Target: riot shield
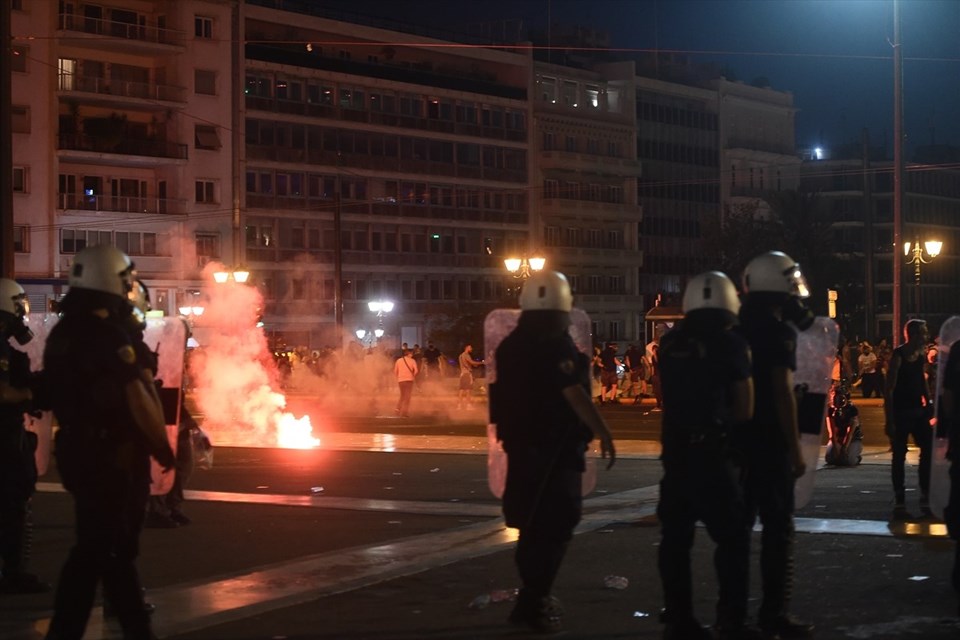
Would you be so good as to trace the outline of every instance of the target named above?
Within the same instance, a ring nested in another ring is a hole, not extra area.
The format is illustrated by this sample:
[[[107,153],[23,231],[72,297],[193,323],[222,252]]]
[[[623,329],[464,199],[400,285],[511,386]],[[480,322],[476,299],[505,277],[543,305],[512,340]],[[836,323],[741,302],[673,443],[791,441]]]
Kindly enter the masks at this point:
[[[946,457],[949,441],[948,425],[940,421],[940,396],[943,389],[944,375],[947,360],[951,346],[960,339],[960,316],[952,316],[943,323],[939,335],[937,356],[938,360],[935,394],[935,414],[938,419],[933,435],[932,458],[930,484],[930,509],[938,518],[943,518],[943,511],[949,500],[951,487],[949,475],[950,461]]]
[[[39,371],[42,367],[43,353],[47,337],[59,318],[58,314],[50,313],[30,313],[26,319],[34,336],[32,340],[25,345],[20,345],[13,341],[9,342],[13,347],[26,353],[30,359],[31,371]],[[52,440],[52,425],[53,419],[51,411],[43,411],[37,415],[25,414],[25,427],[36,434],[38,442],[35,454],[35,458],[38,474],[42,476],[46,473],[49,465]]]
[[[484,324],[484,346],[486,377],[489,386],[496,382],[496,367],[495,354],[497,348],[504,338],[512,332],[517,325],[521,311],[517,309],[496,309],[487,315]],[[507,471],[507,457],[496,434],[496,427],[491,418],[487,426],[488,444],[488,486],[492,494],[498,498],[502,497],[505,487]],[[589,355],[592,351],[591,326],[589,316],[582,310],[574,308],[571,312],[571,325],[569,332],[579,350]],[[585,470],[582,480],[582,495],[587,496],[596,487],[596,467],[595,456],[592,451],[587,457]]]
[[[158,390],[163,407],[168,439],[172,449],[176,453],[186,342],[186,325],[182,319],[175,317],[152,318],[148,316],[146,329],[144,333],[144,341],[149,348],[158,354],[158,372],[156,379],[163,383]],[[151,459],[151,495],[164,495],[171,490],[175,477],[175,470],[163,471],[155,459]]]
[[[832,369],[837,355],[839,327],[831,318],[817,317],[813,325],[805,331],[798,332],[797,347],[797,369],[794,375],[795,391],[797,397],[798,419],[801,451],[806,465],[805,474],[795,483],[795,508],[799,509],[806,505],[812,495],[814,478],[820,451],[822,429],[825,419],[827,397],[830,391]]]

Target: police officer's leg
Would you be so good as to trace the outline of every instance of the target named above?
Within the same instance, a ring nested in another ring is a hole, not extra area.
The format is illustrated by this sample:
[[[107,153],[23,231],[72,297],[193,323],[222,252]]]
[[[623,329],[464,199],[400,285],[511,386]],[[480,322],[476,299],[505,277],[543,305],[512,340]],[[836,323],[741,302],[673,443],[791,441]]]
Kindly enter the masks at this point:
[[[581,489],[582,473],[538,452],[530,452],[528,456],[508,458],[508,472],[507,491],[504,496],[504,507],[508,525],[520,528],[515,560],[523,586],[518,596],[517,604],[510,616],[511,621],[525,623],[541,630],[559,630],[562,611],[550,594],[575,526],[580,520],[582,509]]]
[[[113,604],[125,638],[145,638],[150,636],[149,615],[144,605],[143,592],[135,562],[139,552],[139,539],[149,494],[149,466],[146,471],[139,469],[135,477],[126,477],[118,481],[114,491],[107,498],[111,502],[114,544],[103,574],[105,596]]]
[[[697,493],[697,512],[717,546],[714,555],[714,562],[718,580],[717,625],[721,630],[735,630],[743,627],[747,616],[747,605],[749,586],[749,558],[751,529],[745,525],[745,507],[740,468],[718,454],[718,460],[711,465],[700,465],[704,472],[701,478],[701,488]]]
[[[74,497],[76,540],[61,570],[54,602],[54,612],[48,636],[60,640],[81,640],[96,596],[96,589],[114,542],[109,525],[109,505],[101,498],[100,483],[97,478],[82,479],[70,483],[70,490]]]
[[[761,542],[761,567],[763,598],[758,616],[761,626],[786,617],[792,587],[794,528],[793,518],[794,502],[794,482],[788,462],[784,456],[771,454],[754,465],[752,487],[756,494],[756,502],[762,527]]]
[[[693,545],[697,517],[689,494],[688,481],[689,465],[665,465],[664,476],[660,483],[660,497],[656,513],[661,524],[661,539],[658,551],[658,565],[664,596],[664,611],[663,620],[666,624],[693,620],[691,563],[690,552]]]

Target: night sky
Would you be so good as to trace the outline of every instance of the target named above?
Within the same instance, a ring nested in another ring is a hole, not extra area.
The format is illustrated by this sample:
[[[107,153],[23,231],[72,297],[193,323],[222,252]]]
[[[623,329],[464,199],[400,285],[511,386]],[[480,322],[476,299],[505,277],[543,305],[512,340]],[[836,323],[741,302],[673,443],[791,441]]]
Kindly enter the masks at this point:
[[[384,15],[399,20],[457,28],[485,21],[522,20],[524,25],[544,28],[549,13],[554,23],[579,24],[611,33],[611,47],[701,52],[693,58],[732,69],[737,79],[749,82],[764,76],[773,89],[793,92],[797,108],[797,146],[834,145],[859,139],[861,128],[868,127],[873,143],[892,149],[893,35],[893,0],[349,0],[324,0],[326,4],[365,14]],[[929,143],[960,145],[960,0],[900,0],[904,54],[904,112],[908,149]]]

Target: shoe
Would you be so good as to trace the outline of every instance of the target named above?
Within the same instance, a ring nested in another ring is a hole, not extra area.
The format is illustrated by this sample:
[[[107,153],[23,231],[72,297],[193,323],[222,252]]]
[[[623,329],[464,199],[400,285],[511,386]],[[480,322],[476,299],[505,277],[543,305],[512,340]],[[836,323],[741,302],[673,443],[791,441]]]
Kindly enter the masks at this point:
[[[814,625],[800,621],[789,615],[784,615],[770,620],[761,620],[759,625],[762,633],[762,637],[771,640],[789,640],[801,638],[808,638],[813,637]]]
[[[526,600],[520,596],[508,619],[510,623],[519,626],[526,626],[539,633],[550,634],[562,631],[562,607],[558,599],[552,596],[543,597],[533,601]]]
[[[190,518],[180,510],[175,510],[171,511],[170,518],[176,522],[177,524],[182,526],[192,524],[192,519]]]
[[[179,527],[179,523],[171,517],[169,516],[154,512],[148,512],[144,521],[144,527],[149,528],[169,529]]]
[[[19,573],[8,576],[4,575],[0,580],[0,593],[9,594],[34,594],[47,593],[52,589],[51,585],[42,581],[35,575],[28,573]]]

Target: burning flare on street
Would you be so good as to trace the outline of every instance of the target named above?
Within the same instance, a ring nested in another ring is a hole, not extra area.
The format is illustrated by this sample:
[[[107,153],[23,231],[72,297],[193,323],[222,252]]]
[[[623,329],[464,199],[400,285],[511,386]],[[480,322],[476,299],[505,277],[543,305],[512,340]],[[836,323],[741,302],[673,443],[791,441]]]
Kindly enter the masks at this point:
[[[309,416],[298,418],[285,410],[286,398],[279,391],[278,373],[267,344],[266,336],[257,324],[263,298],[255,287],[230,281],[214,284],[213,273],[223,266],[211,262],[204,270],[204,277],[208,284],[203,315],[193,329],[200,346],[190,353],[188,369],[199,407],[206,417],[204,427],[215,444],[291,448],[312,448],[320,445],[320,440],[312,435],[312,427]]]

